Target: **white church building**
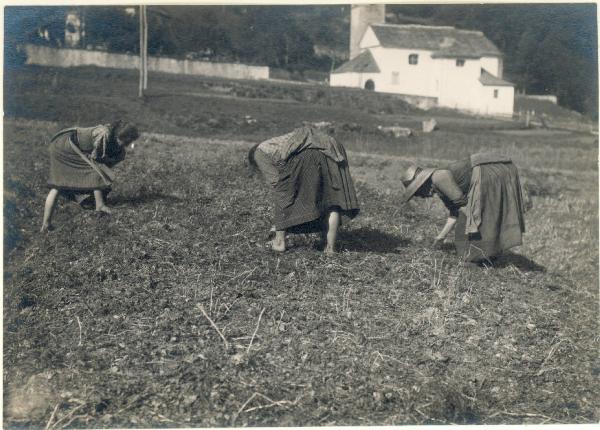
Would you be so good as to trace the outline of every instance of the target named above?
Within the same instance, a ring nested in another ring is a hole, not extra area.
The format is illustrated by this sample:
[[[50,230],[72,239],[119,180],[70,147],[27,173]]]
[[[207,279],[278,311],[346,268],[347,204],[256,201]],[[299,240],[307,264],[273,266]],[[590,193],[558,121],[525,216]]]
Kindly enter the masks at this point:
[[[470,112],[475,114],[495,116],[512,116],[514,104],[514,84],[502,79],[503,69],[502,52],[480,31],[461,30],[446,26],[404,25],[385,24],[383,5],[352,6],[350,60],[330,74],[330,86],[362,88],[379,92],[400,94],[412,100],[429,99],[430,104]]]

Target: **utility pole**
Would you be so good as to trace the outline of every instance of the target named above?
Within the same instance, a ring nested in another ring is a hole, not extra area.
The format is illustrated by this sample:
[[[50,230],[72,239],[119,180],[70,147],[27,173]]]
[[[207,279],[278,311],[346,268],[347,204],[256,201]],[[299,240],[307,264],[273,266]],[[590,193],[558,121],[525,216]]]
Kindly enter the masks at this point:
[[[143,97],[145,88],[147,90],[147,37],[148,33],[147,29],[146,6],[141,4],[139,7],[139,23],[140,45],[140,64],[139,87],[139,98]]]
[[[144,70],[144,82],[143,87],[145,91],[147,89],[148,73],[148,30],[147,11],[147,7],[145,4],[143,8],[144,14]]]

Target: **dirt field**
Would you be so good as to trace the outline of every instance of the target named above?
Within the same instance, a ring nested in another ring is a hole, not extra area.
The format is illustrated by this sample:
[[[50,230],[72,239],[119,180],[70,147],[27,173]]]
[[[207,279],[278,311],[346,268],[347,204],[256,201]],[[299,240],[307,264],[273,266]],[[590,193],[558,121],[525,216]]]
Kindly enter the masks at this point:
[[[596,136],[570,133],[514,135],[495,131],[519,127],[508,122],[454,118],[435,132],[396,140],[377,133],[376,124],[417,123],[430,116],[388,99],[326,104],[304,99],[292,101],[286,86],[262,83],[264,98],[216,95],[215,81],[151,77],[152,94],[144,101],[137,100],[135,76],[115,71],[29,69],[5,76],[4,165],[4,426],[12,428],[452,424],[594,423],[600,420],[600,369],[598,326],[598,157]],[[325,258],[312,235],[293,235],[289,252],[277,256],[266,247],[271,217],[265,186],[243,163],[250,143],[308,121],[334,121],[348,150],[362,213],[341,230],[341,253]],[[429,166],[489,148],[513,155],[531,200],[524,245],[502,258],[494,268],[468,269],[452,254],[452,247],[434,251],[428,246],[446,218],[441,203],[416,201],[401,207],[398,173],[413,158]],[[43,141],[64,125],[92,125],[123,115],[137,120],[145,131],[135,151],[116,169],[119,178],[109,199],[115,214],[101,217],[63,200],[57,209],[55,232],[39,235],[48,163]],[[338,100],[352,100],[353,93],[339,93]],[[189,95],[205,85],[204,96]]]

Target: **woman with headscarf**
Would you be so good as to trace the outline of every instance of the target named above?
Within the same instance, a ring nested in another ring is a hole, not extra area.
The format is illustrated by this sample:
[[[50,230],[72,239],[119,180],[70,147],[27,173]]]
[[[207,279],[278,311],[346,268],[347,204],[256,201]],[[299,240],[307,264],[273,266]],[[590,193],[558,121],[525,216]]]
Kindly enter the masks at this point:
[[[408,201],[414,196],[425,198],[437,194],[449,211],[449,215],[444,226],[434,240],[434,246],[442,243],[448,234],[455,228],[455,246],[459,255],[466,261],[479,262],[490,259],[513,247],[522,244],[522,235],[525,231],[524,214],[522,192],[517,168],[508,157],[483,153],[471,155],[468,159],[455,162],[444,168],[420,168],[412,163],[403,174],[401,179],[405,187],[404,202]]]
[[[303,126],[287,134],[270,139],[252,147],[248,156],[250,164],[258,168],[271,188],[274,207],[274,223],[275,237],[272,242],[272,249],[281,252],[286,251],[285,232],[296,233],[320,232],[326,243],[324,251],[328,253],[334,253],[338,228],[343,219],[348,220],[353,218],[359,213],[359,206],[349,168],[345,149],[331,134],[312,126]]]
[[[70,195],[88,195],[92,193],[95,199],[96,211],[107,213],[112,212],[105,204],[105,199],[110,190],[115,175],[110,168],[125,159],[126,147],[139,137],[138,129],[132,124],[127,122],[118,121],[112,124],[84,128],[78,127],[68,128],[60,131],[51,139],[49,147],[50,161],[50,171],[48,183],[50,190],[45,202],[43,221],[41,231],[52,230],[51,222],[56,203],[57,196],[61,194]]]

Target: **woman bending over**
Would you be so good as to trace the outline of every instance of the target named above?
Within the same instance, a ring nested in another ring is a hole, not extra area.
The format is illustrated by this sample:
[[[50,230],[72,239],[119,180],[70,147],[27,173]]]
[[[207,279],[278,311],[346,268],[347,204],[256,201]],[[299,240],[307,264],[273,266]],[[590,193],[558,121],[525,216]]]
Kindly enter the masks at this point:
[[[272,138],[253,147],[249,153],[249,163],[260,170],[271,190],[274,208],[274,223],[275,237],[272,242],[272,249],[279,252],[286,251],[286,232],[293,233],[321,232],[323,238],[326,242],[325,253],[334,253],[338,228],[343,219],[352,219],[359,213],[359,206],[354,186],[349,170],[346,152],[343,146],[329,133],[312,126],[304,126],[285,135]]]
[[[455,245],[458,253],[465,261],[478,262],[492,258],[511,248],[522,244],[522,235],[525,231],[524,214],[522,192],[517,168],[508,157],[483,153],[470,155],[467,159],[455,162],[444,168],[421,168],[413,164],[409,166],[402,176],[402,180],[405,187],[404,202],[409,201],[413,196],[427,198],[437,194],[449,211],[446,223],[435,239],[434,246],[442,242],[451,231],[455,228]]]
[[[62,130],[52,138],[49,146],[50,162],[50,171],[48,183],[50,190],[45,203],[41,232],[53,229],[51,222],[58,194],[83,195],[92,193],[95,199],[96,211],[110,213],[111,211],[105,204],[105,197],[110,192],[115,173],[110,169],[125,158],[127,147],[139,137],[138,129],[132,124],[127,122],[118,121],[112,124],[85,128],[75,127]]]

